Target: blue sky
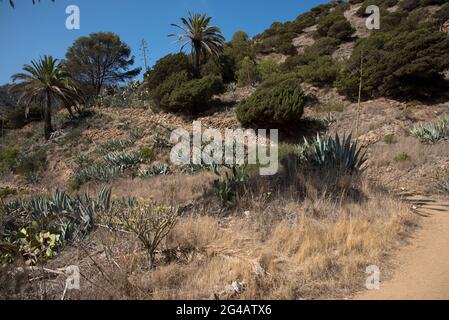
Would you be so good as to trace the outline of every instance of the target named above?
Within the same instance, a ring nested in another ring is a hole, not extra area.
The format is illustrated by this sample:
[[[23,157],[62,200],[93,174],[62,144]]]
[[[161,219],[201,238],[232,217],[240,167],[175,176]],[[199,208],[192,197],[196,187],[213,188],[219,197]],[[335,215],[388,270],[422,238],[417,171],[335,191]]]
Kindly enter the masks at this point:
[[[136,65],[143,66],[139,51],[140,42],[144,37],[149,45],[150,57],[150,65],[165,55],[180,50],[167,35],[177,31],[169,24],[178,22],[180,17],[187,15],[188,11],[206,13],[213,17],[212,24],[220,27],[228,40],[236,30],[246,30],[251,37],[265,30],[272,22],[292,20],[300,14],[319,4],[329,2],[325,0],[58,0],[54,3],[49,0],[41,0],[41,3],[33,6],[31,0],[16,0],[16,9],[10,8],[7,0],[0,3],[0,41],[2,45],[0,63],[0,85],[9,82],[12,74],[19,72],[22,65],[45,54],[50,54],[57,58],[63,58],[68,47],[80,36],[100,31],[110,31],[116,33],[131,47],[136,58]],[[66,30],[65,23],[67,16],[65,12],[66,7],[73,4],[79,6],[81,14],[81,30]]]

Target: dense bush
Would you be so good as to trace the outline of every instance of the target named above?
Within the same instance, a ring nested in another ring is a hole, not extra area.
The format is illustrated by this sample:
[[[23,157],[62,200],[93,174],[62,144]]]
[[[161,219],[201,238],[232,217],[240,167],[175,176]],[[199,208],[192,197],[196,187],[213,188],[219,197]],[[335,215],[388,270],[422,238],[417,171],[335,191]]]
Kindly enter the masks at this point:
[[[398,4],[399,0],[361,0],[357,2],[351,1],[352,4],[357,3],[362,3],[362,5],[356,14],[359,16],[365,16],[366,14],[366,8],[371,5],[375,5],[381,8],[381,9],[385,9],[394,6]]]
[[[153,90],[169,77],[174,74],[184,71],[188,74],[192,74],[192,65],[190,60],[188,56],[182,53],[176,54],[170,54],[158,60],[152,69],[146,73],[145,78],[145,82],[147,85],[149,90]]]
[[[306,82],[315,85],[329,85],[333,84],[336,79],[339,72],[339,66],[334,60],[331,56],[321,56],[316,59],[309,64],[303,66],[299,68],[298,72],[302,79]]]
[[[400,9],[407,11],[411,11],[417,8],[421,5],[421,0],[402,0],[399,4]]]
[[[191,114],[199,112],[205,109],[210,102],[213,95],[221,93],[224,89],[222,77],[213,75],[204,77],[200,79],[189,80],[187,73],[185,71],[171,76],[159,86],[156,89],[153,95],[153,98],[158,107],[166,111],[175,112],[182,112]]]
[[[363,97],[368,98],[379,95],[403,98],[424,98],[432,96],[441,92],[445,85],[442,72],[449,68],[449,36],[443,33],[425,29],[420,29],[412,32],[390,33],[379,33],[359,42],[347,66],[340,76],[336,83],[338,90],[349,97],[356,98],[358,94],[360,75],[360,60],[363,52],[364,67],[362,93]]]
[[[255,49],[256,53],[267,54],[275,52],[286,54],[294,54],[296,50],[292,42],[297,34],[297,28],[295,24],[291,22],[282,23],[278,22],[275,22],[265,32],[255,37]]]
[[[255,61],[248,57],[246,57],[240,64],[240,66],[237,72],[237,77],[238,85],[242,87],[247,86],[254,86],[259,80],[260,79],[257,67]]]
[[[246,127],[269,128],[277,128],[286,130],[298,123],[303,114],[304,106],[306,102],[306,98],[300,86],[300,78],[295,74],[288,74],[290,75],[277,76],[264,82],[256,91],[252,96],[238,106],[237,113],[238,120]]]
[[[210,57],[206,63],[201,67],[201,76],[208,76],[212,75],[221,76],[224,83],[228,83],[235,82],[236,60],[233,55],[233,51],[226,47],[224,51],[217,60],[215,57]]]
[[[355,31],[355,30],[341,12],[334,12],[320,19],[318,23],[318,28],[316,34],[317,37],[328,37],[336,39],[340,41],[345,41],[350,40]]]
[[[26,112],[25,107],[17,107],[11,111],[7,112],[2,116],[4,123],[3,122],[4,129],[19,129],[32,122],[37,121],[41,121],[43,120],[41,108],[36,106],[30,106],[28,111],[28,115],[26,117]]]
[[[271,77],[276,75],[280,73],[280,67],[274,60],[270,59],[266,59],[266,60],[261,61],[257,66],[258,73],[260,77],[261,81],[265,81]]]
[[[339,41],[333,38],[326,37],[319,39],[311,46],[305,48],[304,53],[300,55],[296,55],[288,57],[285,62],[281,65],[281,69],[286,71],[290,71],[295,68],[307,65],[312,63],[319,58],[324,56],[328,56],[332,54],[338,47]]]
[[[449,20],[449,3],[446,3],[445,5],[440,8],[432,17],[432,18],[435,22],[438,28],[441,28],[445,22]]]
[[[170,101],[170,95],[174,90],[190,80],[189,74],[185,71],[180,71],[182,72],[172,74],[164,81],[151,92],[152,98],[157,107],[164,109],[169,109]]]

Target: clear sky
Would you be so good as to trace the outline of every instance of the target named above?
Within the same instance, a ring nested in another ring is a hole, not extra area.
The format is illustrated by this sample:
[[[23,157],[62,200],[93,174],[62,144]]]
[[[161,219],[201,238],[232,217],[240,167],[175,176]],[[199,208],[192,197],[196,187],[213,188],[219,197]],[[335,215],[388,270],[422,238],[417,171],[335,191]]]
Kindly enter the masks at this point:
[[[108,31],[116,33],[131,47],[138,67],[144,65],[139,50],[141,40],[145,38],[149,46],[150,66],[158,59],[169,53],[180,51],[173,43],[173,39],[167,37],[169,33],[178,32],[169,24],[178,22],[179,18],[187,15],[188,11],[208,14],[213,17],[212,24],[220,27],[228,41],[236,30],[245,30],[252,37],[270,26],[272,22],[292,20],[300,14],[319,4],[329,2],[325,0],[57,0],[53,3],[49,0],[44,0],[33,6],[31,0],[15,0],[15,9],[10,8],[7,0],[0,3],[0,84],[10,83],[10,76],[20,71],[22,65],[45,54],[52,55],[57,58],[63,58],[68,47],[80,36],[100,31]],[[68,5],[76,5],[80,8],[81,20],[81,30],[66,30],[65,23],[67,16],[65,10]]]

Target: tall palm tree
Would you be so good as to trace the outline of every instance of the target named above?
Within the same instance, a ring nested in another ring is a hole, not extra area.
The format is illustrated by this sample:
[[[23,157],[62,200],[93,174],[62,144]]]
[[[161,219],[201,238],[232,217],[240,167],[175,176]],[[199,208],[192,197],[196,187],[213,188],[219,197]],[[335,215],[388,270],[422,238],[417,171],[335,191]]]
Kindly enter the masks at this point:
[[[194,69],[198,75],[201,64],[208,55],[212,55],[218,57],[224,46],[225,40],[219,27],[209,25],[212,18],[204,14],[193,14],[189,13],[189,17],[185,18],[181,18],[182,25],[172,24],[171,25],[180,29],[182,33],[177,35],[175,34],[170,34],[169,37],[177,37],[177,42],[182,43],[181,47],[181,51],[183,51],[185,47],[190,45],[192,58],[193,59]]]
[[[14,8],[14,2],[13,0],[9,0],[9,3],[12,8]],[[35,4],[36,2],[40,2],[40,0],[32,0],[32,3]],[[0,0],[1,3],[3,1],[1,0]],[[51,1],[54,2],[54,0]]]
[[[40,104],[44,104],[44,131],[45,139],[49,139],[53,130],[52,123],[52,107],[54,103],[59,101],[65,103],[74,97],[74,88],[68,75],[64,69],[63,65],[59,60],[55,59],[51,56],[45,56],[36,61],[32,61],[30,65],[25,65],[21,68],[27,73],[19,73],[12,76],[12,81],[22,81],[12,86],[11,91],[13,92],[20,93],[20,101],[24,101],[28,105],[33,102]],[[28,114],[28,106],[27,111]]]

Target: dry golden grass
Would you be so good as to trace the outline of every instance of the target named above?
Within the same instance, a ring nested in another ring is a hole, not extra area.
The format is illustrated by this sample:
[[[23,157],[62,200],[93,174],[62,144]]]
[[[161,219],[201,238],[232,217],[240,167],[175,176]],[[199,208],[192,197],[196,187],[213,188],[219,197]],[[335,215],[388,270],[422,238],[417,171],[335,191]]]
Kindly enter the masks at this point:
[[[88,254],[82,251],[77,262],[73,261],[73,253],[67,252],[71,264],[79,264],[81,271],[90,282],[82,281],[83,289],[72,298],[121,299],[300,299],[343,298],[362,288],[366,279],[365,268],[371,265],[388,266],[386,256],[400,241],[405,239],[410,227],[414,225],[415,217],[406,205],[384,194],[375,192],[364,186],[365,197],[355,201],[348,197],[333,199],[319,192],[301,199],[293,189],[274,194],[263,193],[259,195],[247,193],[245,198],[230,217],[224,219],[209,215],[207,211],[181,218],[160,249],[159,260],[155,269],[150,269],[137,240],[129,234],[98,230],[84,246],[98,248],[100,253]],[[226,287],[235,282],[241,287],[239,293],[230,290]]]
[[[371,152],[370,163],[372,167],[378,168],[390,165],[394,165],[401,169],[405,169],[422,165],[434,162],[435,159],[439,157],[447,157],[448,153],[448,144],[445,142],[433,145],[427,145],[412,137],[399,137],[396,143],[392,144],[380,144],[374,147]],[[409,155],[410,159],[406,161],[394,161],[394,158],[403,152]]]

